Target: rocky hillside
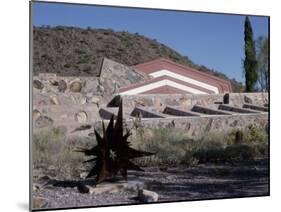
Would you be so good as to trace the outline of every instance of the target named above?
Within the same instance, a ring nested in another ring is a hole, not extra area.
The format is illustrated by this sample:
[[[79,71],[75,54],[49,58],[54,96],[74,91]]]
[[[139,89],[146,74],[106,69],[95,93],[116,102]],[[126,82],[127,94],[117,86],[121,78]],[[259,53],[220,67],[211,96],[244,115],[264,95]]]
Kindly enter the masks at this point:
[[[56,73],[65,76],[94,76],[97,72],[97,68],[100,58],[105,57],[127,65],[132,65],[148,61],[159,57],[163,57],[184,65],[187,65],[205,72],[209,72],[224,79],[228,79],[226,75],[220,72],[208,69],[204,66],[193,63],[187,56],[183,56],[174,50],[163,44],[157,42],[157,40],[148,38],[137,33],[133,34],[128,32],[118,32],[108,29],[92,29],[90,28],[84,29],[73,27],[58,26],[56,27],[34,27],[34,73],[35,75],[41,72]],[[242,85],[234,80],[231,81],[235,90],[239,89]]]

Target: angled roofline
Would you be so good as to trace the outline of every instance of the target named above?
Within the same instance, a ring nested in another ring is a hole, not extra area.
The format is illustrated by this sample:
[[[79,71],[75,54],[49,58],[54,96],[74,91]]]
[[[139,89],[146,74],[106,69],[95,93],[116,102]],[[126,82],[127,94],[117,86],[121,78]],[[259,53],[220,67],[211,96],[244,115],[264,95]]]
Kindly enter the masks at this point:
[[[213,94],[215,92],[212,92],[212,91],[199,86],[182,81],[172,78],[168,76],[160,76],[162,77],[153,78],[149,80],[142,82],[137,83],[129,85],[130,86],[122,87],[120,88],[119,93],[121,93],[134,89],[157,82],[164,80],[169,80],[185,86],[192,87],[190,88],[196,89],[209,94]],[[219,93],[220,92],[222,88],[218,88]]]
[[[206,77],[208,77],[214,80],[216,80],[223,83],[226,83],[228,87],[230,92],[232,91],[232,86],[230,81],[225,79],[220,78],[212,75],[213,74],[203,72],[185,65],[179,64],[166,58],[160,57],[159,58],[153,59],[153,60],[138,64],[131,66],[132,67],[138,70],[139,68],[140,70],[142,66],[146,66],[148,65],[159,61],[160,62],[165,62],[181,68],[184,69],[197,73]],[[139,71],[143,72],[142,70]]]

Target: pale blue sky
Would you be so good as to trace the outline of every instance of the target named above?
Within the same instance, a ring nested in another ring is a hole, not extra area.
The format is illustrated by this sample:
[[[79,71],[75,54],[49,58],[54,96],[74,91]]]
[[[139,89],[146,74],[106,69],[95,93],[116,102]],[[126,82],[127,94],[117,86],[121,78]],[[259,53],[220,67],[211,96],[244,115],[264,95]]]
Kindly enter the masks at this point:
[[[245,16],[203,13],[139,9],[80,5],[37,2],[33,4],[33,24],[36,26],[46,25],[55,26],[59,25],[74,26],[85,28],[89,26],[93,28],[110,28],[116,31],[126,31],[134,33],[138,33],[154,39],[172,48],[182,54],[187,56],[193,61],[198,64],[204,65],[209,68],[223,72],[229,77],[244,82],[242,61],[244,57],[244,24]],[[263,36],[268,36],[268,18],[259,16],[250,16],[254,37]]]

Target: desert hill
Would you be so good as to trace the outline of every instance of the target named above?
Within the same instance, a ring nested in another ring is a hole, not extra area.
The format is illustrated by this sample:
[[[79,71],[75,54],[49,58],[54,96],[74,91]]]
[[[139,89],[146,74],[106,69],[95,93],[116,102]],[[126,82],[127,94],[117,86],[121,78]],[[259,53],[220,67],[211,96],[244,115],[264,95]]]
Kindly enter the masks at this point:
[[[137,33],[133,34],[128,32],[116,32],[110,29],[93,29],[89,28],[85,29],[74,27],[59,26],[53,27],[34,27],[33,42],[34,58],[33,69],[35,75],[42,72],[46,73],[54,73],[65,76],[91,76],[96,75],[98,65],[100,58],[106,57],[120,63],[128,65],[133,65],[151,60],[156,58],[163,57],[171,60],[175,62],[195,68],[201,71],[208,72],[224,79],[229,79],[226,75],[220,72],[208,69],[207,67],[193,63],[187,56],[183,56],[171,48],[158,42],[157,40],[148,38]],[[241,88],[241,83],[231,80],[235,92]]]

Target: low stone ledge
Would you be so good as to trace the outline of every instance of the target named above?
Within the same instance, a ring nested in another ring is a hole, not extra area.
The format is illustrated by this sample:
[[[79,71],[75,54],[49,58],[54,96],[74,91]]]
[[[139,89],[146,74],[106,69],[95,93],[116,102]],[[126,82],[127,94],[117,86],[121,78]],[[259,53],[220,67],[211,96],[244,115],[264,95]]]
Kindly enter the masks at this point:
[[[169,116],[164,114],[154,111],[153,111],[150,109],[141,107],[137,107],[132,111],[131,116],[138,117],[136,116],[140,116],[142,118],[165,118]]]
[[[268,112],[269,108],[268,110],[268,107],[259,106],[250,104],[245,104],[241,107],[246,108],[248,108],[254,110],[265,112]]]
[[[189,111],[188,111],[181,109],[176,108],[168,106],[163,110],[164,115],[165,114],[176,116],[199,116],[199,114]]]
[[[251,109],[246,109],[238,107],[227,105],[219,105],[218,109],[221,110],[225,111],[229,111],[237,113],[258,113],[257,111],[249,110]]]
[[[215,115],[232,115],[231,113],[223,112],[220,111],[215,109],[211,109],[209,108],[196,105],[191,109],[191,110],[195,112],[202,113],[202,114]]]

